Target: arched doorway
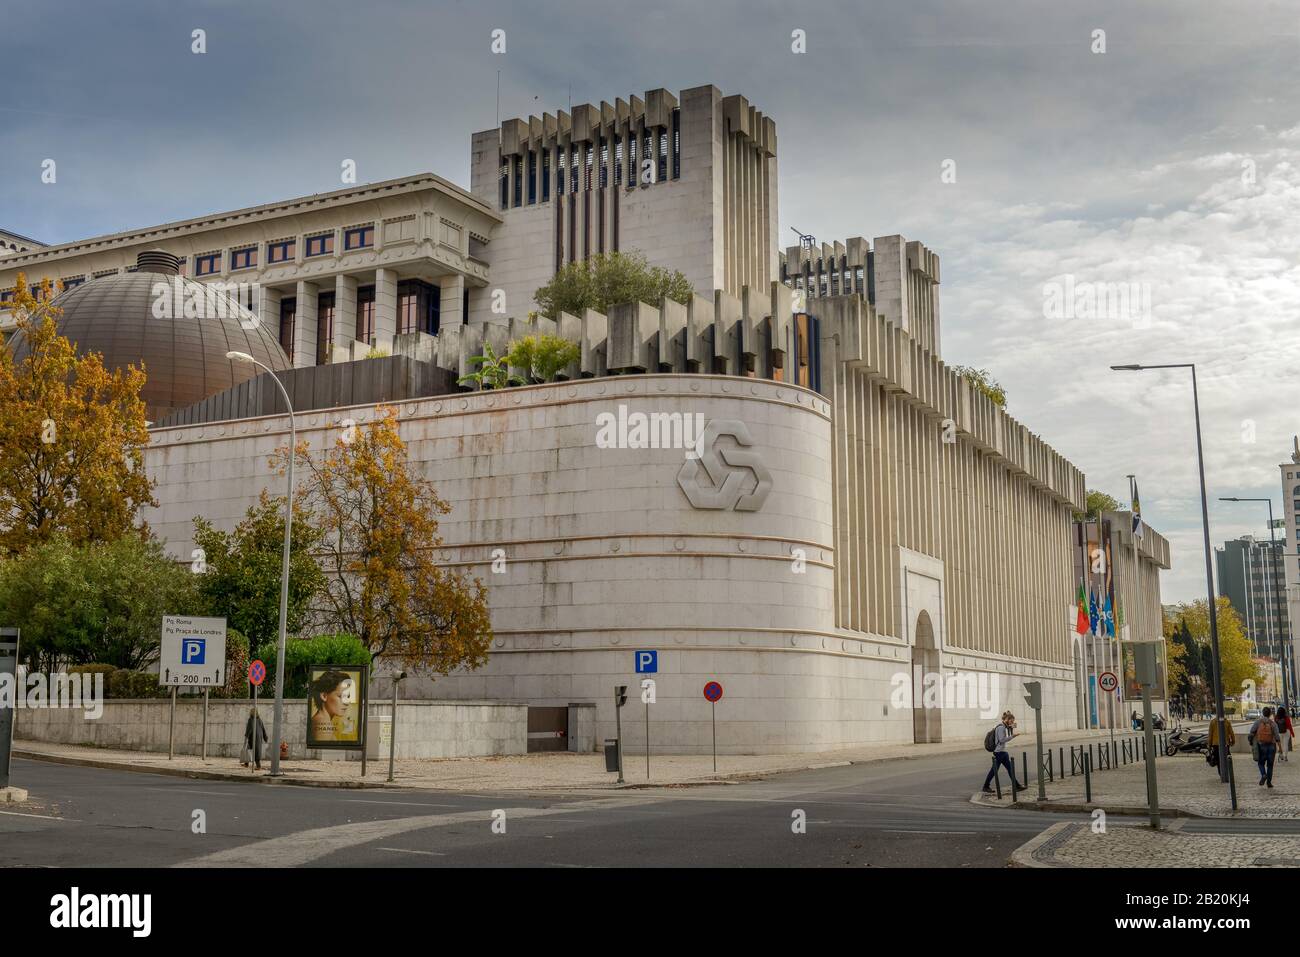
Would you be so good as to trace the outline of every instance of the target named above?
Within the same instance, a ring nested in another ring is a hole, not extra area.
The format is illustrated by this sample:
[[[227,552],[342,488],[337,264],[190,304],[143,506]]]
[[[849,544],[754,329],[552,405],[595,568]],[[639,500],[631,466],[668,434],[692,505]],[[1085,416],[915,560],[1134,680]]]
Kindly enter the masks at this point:
[[[942,710],[943,690],[940,657],[932,622],[927,611],[921,610],[918,616],[914,632],[915,637],[912,654],[914,743],[936,743],[942,741]],[[930,695],[926,696],[927,676]]]

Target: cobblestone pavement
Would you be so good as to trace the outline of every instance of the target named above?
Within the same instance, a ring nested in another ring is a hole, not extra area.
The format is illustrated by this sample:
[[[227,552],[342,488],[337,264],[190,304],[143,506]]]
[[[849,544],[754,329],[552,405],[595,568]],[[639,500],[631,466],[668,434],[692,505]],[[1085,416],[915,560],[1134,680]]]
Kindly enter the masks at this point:
[[[394,784],[386,785],[387,760],[369,762],[368,773],[362,778],[360,760],[285,760],[283,783],[348,787],[388,787],[478,791],[616,788],[616,775],[605,771],[603,754],[552,752],[514,756],[449,759],[397,759]],[[767,774],[856,763],[979,751],[980,742],[967,741],[928,745],[898,744],[855,749],[797,754],[718,756],[715,774],[711,755],[651,755],[651,777],[647,780],[644,755],[624,755],[626,786],[702,784],[741,780]],[[178,754],[171,761],[162,753],[111,750],[31,741],[14,741],[14,754],[70,763],[206,777],[256,777],[233,758],[208,758]],[[1044,734],[1045,742],[1080,741],[1088,733],[1073,731]],[[266,777],[268,761],[259,775]]]
[[[1201,817],[1278,818],[1300,818],[1300,752],[1293,752],[1291,760],[1275,764],[1274,789],[1259,786],[1258,769],[1247,751],[1233,752],[1233,762],[1239,810],[1232,812],[1228,786],[1219,782],[1217,771],[1197,755],[1161,756],[1157,763],[1157,788],[1161,808]],[[1084,776],[1069,776],[1046,785],[1047,804],[1058,809],[1064,805],[1145,811],[1147,804],[1145,765],[1138,763],[1092,774],[1092,804],[1085,804]],[[1037,806],[1037,782],[1030,781],[1030,790],[1019,792],[1017,806]],[[994,795],[977,795],[977,804],[1010,806],[1010,794],[1005,791],[1000,803]]]
[[[1300,837],[1285,835],[1196,834],[1182,831],[1187,819],[1176,819],[1159,831],[1132,823],[1117,824],[1110,818],[1103,833],[1094,831],[1094,825],[1087,822],[1060,822],[1012,853],[1011,864],[1022,867],[1215,868],[1252,867],[1300,867]]]

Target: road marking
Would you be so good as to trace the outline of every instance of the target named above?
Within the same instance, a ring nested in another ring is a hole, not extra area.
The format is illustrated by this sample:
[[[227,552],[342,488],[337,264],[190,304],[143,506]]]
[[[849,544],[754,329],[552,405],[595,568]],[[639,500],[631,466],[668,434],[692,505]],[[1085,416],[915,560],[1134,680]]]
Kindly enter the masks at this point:
[[[881,829],[886,833],[899,833],[918,834],[941,835],[974,835],[980,832],[972,831],[942,830],[931,830],[909,829],[902,828],[898,829]]]
[[[362,803],[382,805],[399,805],[423,807],[454,808],[462,807],[464,805],[417,802],[373,800],[367,799],[346,799],[344,803]]]
[[[472,811],[437,815],[423,815],[379,821],[357,822],[296,832],[213,853],[176,864],[176,867],[286,867],[300,866],[343,850],[400,834],[435,827],[463,824],[490,826],[493,820],[491,808]],[[507,821],[568,814],[584,810],[616,809],[655,801],[652,797],[629,798],[618,797],[577,802],[546,808],[517,807],[504,809]]]
[[[81,822],[80,819],[71,819],[47,815],[43,815],[20,812],[4,811],[0,811],[0,814],[23,817],[60,821],[73,822]]]
[[[438,852],[414,849],[408,849],[389,847],[379,847],[377,850],[389,852],[433,856],[447,856],[442,852]]]

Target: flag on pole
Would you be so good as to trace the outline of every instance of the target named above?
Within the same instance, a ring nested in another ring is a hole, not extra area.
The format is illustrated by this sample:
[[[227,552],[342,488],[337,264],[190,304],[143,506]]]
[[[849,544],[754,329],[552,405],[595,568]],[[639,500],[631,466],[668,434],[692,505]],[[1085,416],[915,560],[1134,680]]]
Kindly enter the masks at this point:
[[[1089,619],[1090,629],[1094,634],[1098,634],[1098,623],[1099,619],[1097,598],[1095,590],[1089,589]]]
[[[1115,637],[1115,625],[1113,611],[1113,606],[1111,597],[1108,593],[1104,598],[1103,619],[1105,633],[1107,637]]]
[[[1089,629],[1089,618],[1086,606],[1086,598],[1083,584],[1081,583],[1079,588],[1077,600],[1077,611],[1076,632],[1081,635],[1086,633]]]
[[[1132,489],[1132,531],[1135,536],[1142,536],[1142,521],[1140,511],[1140,505],[1137,482],[1133,478]]]

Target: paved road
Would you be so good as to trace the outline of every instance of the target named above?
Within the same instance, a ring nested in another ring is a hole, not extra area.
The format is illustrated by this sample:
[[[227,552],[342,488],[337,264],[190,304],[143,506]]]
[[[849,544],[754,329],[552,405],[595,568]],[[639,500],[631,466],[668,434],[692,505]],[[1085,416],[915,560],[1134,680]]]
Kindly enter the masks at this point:
[[[968,803],[987,765],[982,751],[785,774],[746,784],[569,794],[476,794],[332,789],[203,781],[16,760],[14,781],[32,792],[29,805],[0,812],[0,866],[373,866],[396,867],[485,866],[595,867],[617,865],[662,866],[1003,866],[1014,849],[1054,822],[1078,815],[981,809]],[[795,811],[806,817],[806,834],[792,832]],[[1191,826],[1233,827],[1236,822],[1192,822]],[[1266,822],[1269,828],[1300,827],[1300,822]],[[194,833],[199,810],[207,833]]]

